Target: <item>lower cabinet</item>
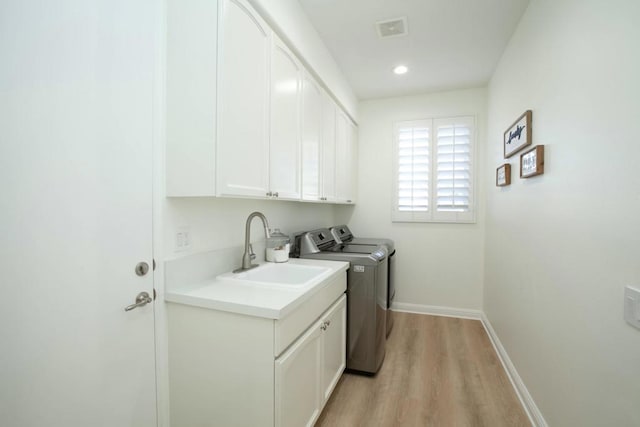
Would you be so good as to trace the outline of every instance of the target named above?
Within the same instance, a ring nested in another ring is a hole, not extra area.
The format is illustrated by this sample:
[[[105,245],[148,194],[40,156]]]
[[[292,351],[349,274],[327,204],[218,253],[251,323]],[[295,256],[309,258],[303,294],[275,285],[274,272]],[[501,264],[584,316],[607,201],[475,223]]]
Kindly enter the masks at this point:
[[[322,344],[321,348],[322,352],[321,363],[322,368],[320,372],[323,405],[326,403],[338,382],[346,366],[346,294],[336,305],[329,310],[325,316],[325,328],[322,335]]]
[[[346,348],[346,296],[342,296],[325,314],[321,319],[317,322],[284,353],[275,361],[275,426],[290,427],[311,426],[316,420],[345,368]]]
[[[334,279],[283,319],[272,319],[168,302],[170,410],[171,426],[289,426],[293,427],[310,426],[316,421],[345,368],[346,358],[346,272]]]

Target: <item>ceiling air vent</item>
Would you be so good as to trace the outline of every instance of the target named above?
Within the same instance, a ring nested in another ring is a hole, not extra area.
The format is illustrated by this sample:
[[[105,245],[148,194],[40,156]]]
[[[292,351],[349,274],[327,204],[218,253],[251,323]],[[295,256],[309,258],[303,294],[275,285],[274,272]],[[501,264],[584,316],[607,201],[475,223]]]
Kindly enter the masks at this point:
[[[408,34],[407,17],[402,17],[383,21],[376,22],[376,27],[380,38],[385,38],[403,36]]]

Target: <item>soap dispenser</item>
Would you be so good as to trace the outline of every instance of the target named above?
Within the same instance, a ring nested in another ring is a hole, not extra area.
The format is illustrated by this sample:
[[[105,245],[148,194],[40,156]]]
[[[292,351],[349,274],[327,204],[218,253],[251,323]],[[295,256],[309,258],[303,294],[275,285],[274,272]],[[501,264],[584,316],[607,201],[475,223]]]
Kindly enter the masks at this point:
[[[275,228],[270,231],[270,236],[267,240],[266,245],[266,261],[279,263],[288,261],[290,248],[290,240],[288,236],[280,232],[280,229]]]

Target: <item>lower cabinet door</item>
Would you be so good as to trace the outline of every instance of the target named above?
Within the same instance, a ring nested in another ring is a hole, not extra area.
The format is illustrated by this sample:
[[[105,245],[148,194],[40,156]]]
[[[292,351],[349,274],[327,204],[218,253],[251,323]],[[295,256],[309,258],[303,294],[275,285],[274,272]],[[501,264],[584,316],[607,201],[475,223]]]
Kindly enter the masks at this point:
[[[275,425],[281,427],[293,427],[312,426],[319,415],[322,400],[320,382],[320,375],[322,351],[321,347],[322,329],[321,331],[322,322],[318,321],[313,325],[285,352],[275,361]]]
[[[343,295],[329,310],[323,317],[321,321],[324,326],[322,337],[322,350],[323,354],[322,361],[321,380],[323,405],[327,401],[340,378],[346,366],[346,295]]]

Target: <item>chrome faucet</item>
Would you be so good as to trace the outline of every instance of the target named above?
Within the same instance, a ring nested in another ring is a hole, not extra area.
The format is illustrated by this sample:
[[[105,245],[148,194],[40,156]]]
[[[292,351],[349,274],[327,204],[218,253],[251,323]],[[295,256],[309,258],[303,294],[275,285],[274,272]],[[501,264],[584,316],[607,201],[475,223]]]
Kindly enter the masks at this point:
[[[233,273],[237,273],[245,271],[258,266],[257,264],[252,264],[252,261],[255,257],[250,242],[250,227],[252,219],[257,216],[262,220],[265,232],[265,237],[268,238],[270,237],[269,228],[268,222],[265,216],[260,212],[257,211],[250,214],[246,220],[245,233],[245,242],[244,253],[242,259],[242,264],[241,268],[234,270]]]

